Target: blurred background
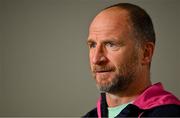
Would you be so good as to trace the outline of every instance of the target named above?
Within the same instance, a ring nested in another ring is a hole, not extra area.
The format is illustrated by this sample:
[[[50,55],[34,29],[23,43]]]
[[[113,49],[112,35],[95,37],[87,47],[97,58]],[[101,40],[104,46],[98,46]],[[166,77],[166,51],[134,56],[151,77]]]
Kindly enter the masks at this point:
[[[153,21],[156,33],[157,42],[151,70],[151,78],[153,82],[157,82],[161,81],[164,85],[166,89],[170,91],[179,97],[180,95],[180,74],[180,61],[180,34],[179,26],[180,27],[180,0],[94,0],[0,0],[0,116],[73,116],[81,116],[94,107],[99,94],[94,81],[91,76],[88,57],[88,49],[86,45],[86,41],[88,34],[88,26],[95,15],[102,9],[115,3],[124,2],[133,3],[142,7],[149,13]]]

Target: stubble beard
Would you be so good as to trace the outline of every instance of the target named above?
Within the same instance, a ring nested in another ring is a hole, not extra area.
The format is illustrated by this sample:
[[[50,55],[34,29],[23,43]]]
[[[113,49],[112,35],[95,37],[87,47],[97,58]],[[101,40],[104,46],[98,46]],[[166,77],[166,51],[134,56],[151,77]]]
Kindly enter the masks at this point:
[[[93,75],[96,80],[96,84],[98,89],[102,92],[115,93],[125,91],[128,87],[136,78],[136,72],[138,64],[138,56],[137,51],[134,51],[132,54],[131,58],[130,58],[126,64],[122,64],[122,65],[118,67],[114,67],[115,69],[115,75],[110,79],[112,80],[105,83],[101,84],[103,83],[98,82],[98,80],[96,79],[107,79],[109,78],[96,78],[96,76],[94,73]]]

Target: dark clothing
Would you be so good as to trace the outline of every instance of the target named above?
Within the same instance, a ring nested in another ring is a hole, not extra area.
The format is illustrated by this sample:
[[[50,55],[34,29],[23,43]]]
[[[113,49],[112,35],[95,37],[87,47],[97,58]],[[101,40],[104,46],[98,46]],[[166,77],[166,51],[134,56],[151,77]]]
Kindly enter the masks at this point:
[[[168,92],[164,90],[161,84],[159,83],[156,84],[151,86],[144,91],[133,103],[126,106],[116,117],[180,117],[180,101],[175,96]],[[98,118],[104,117],[108,117],[108,107],[106,101],[106,97],[105,93],[102,93],[100,98],[97,103],[97,107],[86,114],[84,117],[100,117]]]
[[[140,109],[136,106],[132,104],[130,104],[124,109],[122,109],[124,110],[120,112],[116,117],[180,117],[180,106],[178,105],[165,105],[157,107],[152,109],[146,110],[142,110]],[[97,113],[97,109],[96,108],[86,114],[84,117],[98,117]],[[143,113],[142,114],[142,115],[139,114]]]

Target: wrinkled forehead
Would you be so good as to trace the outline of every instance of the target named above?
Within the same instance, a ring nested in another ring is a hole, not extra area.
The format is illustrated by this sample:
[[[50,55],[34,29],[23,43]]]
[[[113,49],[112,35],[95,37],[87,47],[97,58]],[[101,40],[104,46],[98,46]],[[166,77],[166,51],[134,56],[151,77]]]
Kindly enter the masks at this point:
[[[109,8],[111,9],[107,9],[101,12],[95,17],[90,25],[89,30],[89,32],[98,32],[104,30],[104,31],[108,30],[112,30],[117,29],[115,30],[125,29],[129,29],[130,27],[129,16],[127,11],[123,9],[117,8]]]
[[[100,28],[103,28],[104,26],[108,28],[108,27],[113,26],[111,27],[115,27],[127,24],[129,23],[129,16],[127,11],[123,9],[117,8],[112,8],[104,10],[97,15],[93,20],[90,26],[89,30]]]
[[[117,8],[109,8],[111,9],[107,9],[101,12],[95,17],[90,26],[89,31],[89,38],[96,36],[97,37],[106,36],[110,37],[110,35],[118,37],[122,35],[125,35],[129,33],[131,29],[130,29],[131,27],[130,26],[128,12],[126,10]]]

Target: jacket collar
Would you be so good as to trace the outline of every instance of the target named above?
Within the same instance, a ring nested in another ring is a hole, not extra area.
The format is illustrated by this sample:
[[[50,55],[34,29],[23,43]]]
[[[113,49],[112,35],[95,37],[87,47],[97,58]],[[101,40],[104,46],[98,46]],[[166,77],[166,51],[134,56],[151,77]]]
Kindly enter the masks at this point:
[[[157,83],[153,85],[152,85],[145,90],[144,91],[141,95],[136,98],[136,99],[132,104],[136,105],[138,108],[146,110],[146,109],[150,109],[158,106],[171,104],[175,104],[180,105],[180,101],[172,94],[171,93],[164,90],[162,85],[161,83]],[[102,107],[103,107],[102,103],[106,102],[106,99],[102,95],[106,93],[102,93],[100,98],[98,99],[97,104],[97,109],[98,117],[101,118],[102,116]]]
[[[151,109],[151,108],[163,105],[171,104],[175,104],[180,105],[180,101],[173,95],[171,93],[164,90],[162,85],[161,83],[157,83],[153,85],[152,85],[145,90],[133,103],[133,104],[137,106],[141,109]]]

